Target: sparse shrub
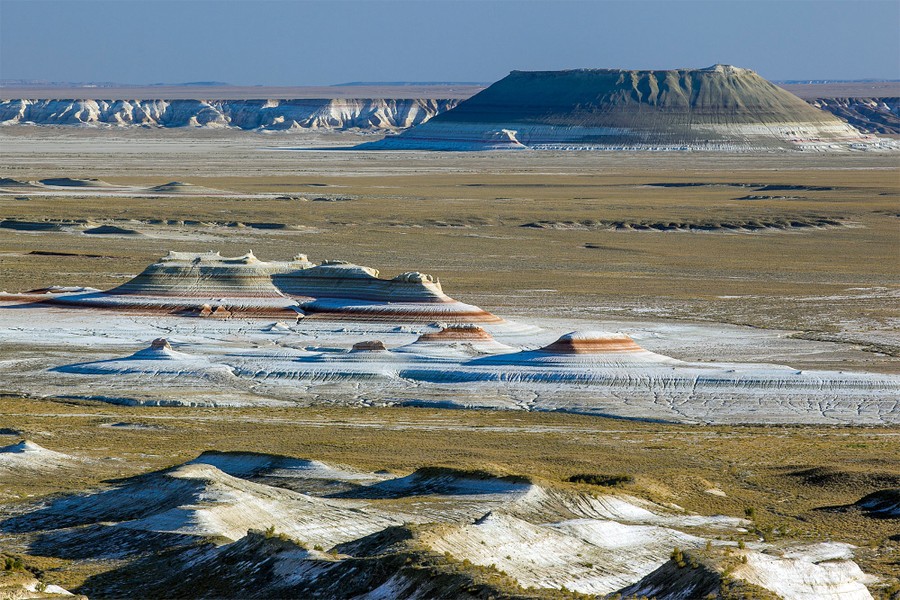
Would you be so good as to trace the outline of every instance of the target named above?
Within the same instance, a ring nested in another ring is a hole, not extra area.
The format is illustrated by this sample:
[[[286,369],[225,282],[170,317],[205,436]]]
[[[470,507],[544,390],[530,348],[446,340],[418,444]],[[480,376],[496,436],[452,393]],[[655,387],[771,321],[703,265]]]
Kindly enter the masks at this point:
[[[20,557],[4,556],[4,570],[9,571],[25,571],[25,566],[23,562]]]
[[[313,548],[314,550],[322,552],[324,549],[320,544],[316,544]]]
[[[748,507],[744,509],[744,511],[745,516],[749,519],[754,519],[755,517],[755,509],[752,507]]]
[[[670,557],[676,564],[679,568],[685,568],[687,565],[683,552],[679,547],[674,547]]]
[[[614,487],[623,484],[631,483],[635,480],[631,475],[623,474],[615,474],[611,475],[599,474],[575,474],[567,479],[568,482],[610,487]]]

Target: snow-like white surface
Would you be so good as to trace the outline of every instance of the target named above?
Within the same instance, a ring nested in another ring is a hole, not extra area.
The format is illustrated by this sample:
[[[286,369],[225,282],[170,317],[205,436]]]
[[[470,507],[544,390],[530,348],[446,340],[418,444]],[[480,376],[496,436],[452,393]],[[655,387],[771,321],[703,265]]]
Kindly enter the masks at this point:
[[[809,556],[780,557],[760,552],[745,552],[747,563],[739,565],[733,572],[733,576],[772,591],[786,600],[871,600],[872,596],[864,584],[873,582],[873,578],[864,574],[856,563],[848,560],[817,560],[814,552]]]
[[[315,404],[323,386],[328,385],[328,401],[352,405],[375,403],[566,411],[695,422],[830,423],[900,423],[900,377],[893,375],[805,370],[764,363],[680,361],[658,352],[712,356],[747,356],[764,361],[768,346],[782,358],[794,352],[817,352],[826,344],[785,339],[785,334],[725,326],[649,323],[633,323],[635,341],[646,349],[619,351],[615,336],[610,337],[613,351],[573,353],[547,351],[562,332],[598,329],[598,323],[572,319],[523,322],[478,323],[484,339],[438,342],[418,340],[422,334],[437,335],[443,324],[303,318],[296,322],[238,318],[222,319],[147,315],[8,302],[0,303],[0,345],[6,358],[0,360],[0,375],[10,391],[99,399],[128,404],[236,405],[245,404]],[[147,350],[149,341],[161,335],[169,339],[173,349],[162,352]],[[356,343],[381,341],[387,350],[350,350]]]

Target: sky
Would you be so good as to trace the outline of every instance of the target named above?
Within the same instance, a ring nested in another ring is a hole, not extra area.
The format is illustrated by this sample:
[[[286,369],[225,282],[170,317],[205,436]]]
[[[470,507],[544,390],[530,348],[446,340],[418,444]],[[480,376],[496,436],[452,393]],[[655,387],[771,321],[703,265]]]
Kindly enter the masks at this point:
[[[239,85],[301,86],[360,81],[450,81],[493,82],[513,70],[546,70],[570,68],[617,68],[640,69],[699,68],[722,62],[752,69],[769,79],[900,79],[900,0],[629,0],[47,0],[0,0],[0,78],[74,82],[110,82],[135,84],[219,81]]]

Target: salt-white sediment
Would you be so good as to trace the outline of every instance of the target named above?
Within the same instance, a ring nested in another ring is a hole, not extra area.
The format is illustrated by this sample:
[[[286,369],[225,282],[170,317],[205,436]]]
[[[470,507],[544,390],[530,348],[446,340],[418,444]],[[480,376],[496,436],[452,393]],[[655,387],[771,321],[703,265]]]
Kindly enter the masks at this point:
[[[491,512],[469,524],[425,542],[437,552],[447,552],[482,566],[494,565],[514,578],[524,587],[565,587],[586,594],[611,594],[646,575],[664,563],[673,547],[691,548],[704,546],[705,540],[676,530],[652,526],[629,525],[595,519],[579,519],[548,524],[533,524],[513,516]]]
[[[900,379],[897,375],[801,369],[775,364],[728,362],[707,353],[706,362],[685,361],[645,349],[625,334],[596,331],[591,326],[553,339],[533,324],[509,322],[477,307],[452,300],[434,277],[415,272],[384,279],[375,269],[333,260],[317,266],[302,255],[285,262],[262,262],[251,253],[240,257],[172,252],[128,282],[108,291],[56,288],[0,296],[0,343],[13,346],[19,360],[0,367],[6,381],[22,393],[73,395],[128,404],[172,405],[311,404],[324,400],[349,404],[390,404],[573,412],[692,422],[807,423],[900,423]],[[98,394],[94,381],[102,376],[107,394]],[[24,358],[34,366],[32,376],[20,367]],[[72,363],[72,348],[78,348],[80,361]],[[257,317],[278,320],[258,324]],[[678,343],[664,346],[677,353]],[[154,348],[150,341],[164,335]]]
[[[536,350],[523,350],[491,339],[487,332],[477,326],[437,329],[430,325],[415,342],[396,344],[390,340],[409,338],[411,334],[376,325],[377,338],[368,330],[335,332],[332,325],[320,329],[304,320],[295,327],[301,347],[219,348],[205,346],[203,355],[150,348],[126,357],[63,365],[52,369],[53,374],[118,375],[117,385],[139,387],[137,378],[129,384],[128,376],[168,375],[167,382],[204,378],[233,391],[264,381],[266,393],[278,397],[301,389],[312,394],[323,382],[345,384],[346,388],[334,388],[331,393],[346,394],[345,402],[371,402],[383,397],[382,402],[426,404],[429,397],[449,407],[551,410],[695,422],[747,422],[892,423],[900,421],[895,399],[900,391],[900,377],[878,374],[799,370],[780,365],[686,362],[644,350],[626,335],[591,331],[570,333]],[[533,338],[528,336],[497,333],[505,340],[519,344]],[[349,347],[327,343],[356,338]],[[446,335],[471,339],[465,342],[443,340]],[[211,401],[216,397],[208,388]]]
[[[175,181],[149,186],[141,186],[112,183],[97,179],[87,178],[55,177],[32,181],[9,178],[0,178],[0,195],[11,195],[26,194],[30,196],[79,197],[89,192],[94,197],[105,197],[154,198],[174,196],[233,197],[271,199],[282,195],[275,193],[248,193],[217,189],[190,183]]]
[[[846,560],[844,555],[822,557],[813,547],[813,556],[809,557],[799,553],[788,556],[777,556],[762,552],[745,552],[746,560],[735,569],[733,575],[738,578],[773,592],[780,597],[801,600],[841,600],[849,598],[870,600],[872,596],[865,583],[873,583],[875,578],[866,575],[855,562]]]
[[[174,350],[166,338],[157,338],[151,342],[150,346],[124,358],[73,364],[60,367],[59,372],[98,375],[108,374],[115,375],[138,374],[151,377],[161,376],[206,377],[214,376],[225,377],[232,375],[231,369],[226,365],[213,363],[207,358]]]
[[[326,589],[333,580],[345,590],[360,586],[354,597],[416,597],[401,584],[405,553],[422,551],[503,571],[523,587],[568,589],[585,593],[608,594],[649,585],[653,573],[668,564],[673,549],[728,548],[749,557],[732,575],[788,598],[869,598],[864,584],[870,580],[853,560],[853,548],[845,544],[822,544],[793,547],[778,543],[760,543],[745,551],[720,538],[744,534],[745,521],[734,517],[696,515],[621,494],[552,488],[520,477],[499,477],[489,473],[427,468],[402,477],[368,473],[295,458],[246,453],[206,453],[184,465],[119,481],[103,490],[59,497],[26,508],[0,521],[0,532],[30,536],[31,549],[49,557],[140,559],[133,567],[146,575],[149,595],[181,595],[181,587],[203,577],[227,577],[229,595],[241,596],[262,590],[276,597],[303,596],[308,589]],[[91,583],[98,595],[108,595],[117,579],[115,571]],[[654,594],[665,598],[687,597],[690,580],[680,595]],[[128,580],[133,576],[126,565],[118,578]],[[682,571],[707,576],[703,570]]]
[[[0,597],[4,600],[22,600],[64,598],[72,599],[77,597],[63,587],[53,584],[49,584],[34,577],[30,571],[18,572],[6,572],[4,577],[0,578]],[[85,596],[78,596],[76,600],[83,600]]]

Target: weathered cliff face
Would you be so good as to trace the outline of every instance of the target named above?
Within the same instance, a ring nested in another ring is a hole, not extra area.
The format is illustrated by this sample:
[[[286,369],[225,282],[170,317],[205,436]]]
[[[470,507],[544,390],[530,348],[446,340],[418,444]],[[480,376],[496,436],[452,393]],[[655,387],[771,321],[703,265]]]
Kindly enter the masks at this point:
[[[862,132],[880,134],[900,134],[900,97],[876,97],[865,98],[858,97],[854,98],[819,98],[808,101],[815,107],[829,112],[843,119]]]
[[[34,124],[38,125],[186,127],[233,127],[247,130],[326,129],[362,129],[374,131],[390,131],[401,130],[425,123],[434,117],[455,107],[462,101],[457,99],[335,99],[261,100],[106,100],[10,99],[0,101],[0,125]],[[805,100],[811,106],[836,116],[866,134],[900,134],[900,97],[861,98],[820,98]],[[507,148],[525,148],[519,139],[523,137],[522,126],[511,129],[498,129],[486,135],[479,133],[471,143],[474,149]],[[657,88],[655,103],[662,107],[670,103],[670,92]],[[619,94],[615,101],[627,103],[627,94]],[[432,137],[439,138],[440,127],[436,127]],[[457,123],[455,129],[467,129]]]
[[[31,123],[42,125],[95,125],[173,127],[233,127],[248,130],[325,129],[345,129],[392,130],[408,128],[425,122],[434,116],[453,108],[459,101],[455,99],[311,99],[289,100],[227,100],[223,101],[187,100],[44,100],[13,99],[0,101],[0,125],[10,125]]]

